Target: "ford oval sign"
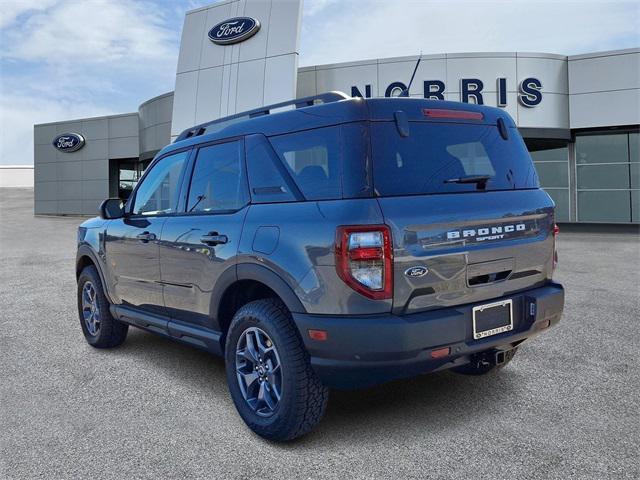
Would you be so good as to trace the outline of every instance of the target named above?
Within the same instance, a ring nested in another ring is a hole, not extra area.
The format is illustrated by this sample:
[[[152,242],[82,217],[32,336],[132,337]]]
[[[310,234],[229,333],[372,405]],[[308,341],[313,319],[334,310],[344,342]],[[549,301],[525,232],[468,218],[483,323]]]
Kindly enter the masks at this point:
[[[56,137],[52,142],[54,147],[60,151],[67,153],[74,152],[82,148],[85,144],[85,140],[83,136],[77,133],[66,133]]]
[[[211,41],[217,44],[226,45],[237,43],[246,40],[256,34],[260,28],[260,22],[256,19],[249,17],[236,17],[224,21],[216,25],[208,32],[208,36]]]
[[[428,273],[428,269],[426,267],[422,266],[414,266],[409,268],[404,272],[406,276],[415,278],[424,276]]]

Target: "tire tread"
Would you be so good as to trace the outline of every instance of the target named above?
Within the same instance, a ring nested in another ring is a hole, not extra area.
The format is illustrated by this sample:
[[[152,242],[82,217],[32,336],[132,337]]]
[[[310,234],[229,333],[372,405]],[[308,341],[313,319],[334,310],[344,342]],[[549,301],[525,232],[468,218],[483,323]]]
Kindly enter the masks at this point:
[[[272,430],[266,431],[257,423],[247,422],[250,428],[266,438],[282,441],[292,440],[307,433],[315,427],[321,419],[326,409],[328,398],[328,390],[320,381],[311,366],[309,355],[305,348],[297,328],[293,323],[290,313],[284,304],[278,299],[263,299],[248,303],[238,310],[230,327],[230,332],[240,320],[247,317],[260,318],[268,318],[280,334],[284,342],[278,347],[280,351],[288,350],[290,363],[286,366],[288,371],[293,372],[293,381],[298,387],[298,392],[292,412],[282,424]]]

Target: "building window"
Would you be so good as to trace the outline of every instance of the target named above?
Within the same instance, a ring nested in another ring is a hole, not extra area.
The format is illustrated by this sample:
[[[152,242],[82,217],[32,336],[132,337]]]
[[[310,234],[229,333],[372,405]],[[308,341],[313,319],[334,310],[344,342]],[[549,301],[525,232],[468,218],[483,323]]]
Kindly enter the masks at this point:
[[[546,140],[527,139],[526,142],[539,177],[541,186],[552,198],[556,205],[556,221],[562,222],[566,222],[570,221],[569,167],[568,156],[568,147],[564,144]]]
[[[128,199],[139,179],[141,175],[141,173],[137,162],[120,162],[118,166],[118,197],[124,200]]]
[[[632,222],[640,222],[640,133],[629,133],[630,172],[631,196],[631,206]]]
[[[112,160],[117,176],[117,196],[123,200],[127,200],[150,162],[149,160],[143,162],[136,159],[120,159],[116,160]]]
[[[623,222],[638,221],[640,212],[638,201],[638,193],[640,189],[639,172],[640,159],[638,155],[638,133],[625,133],[603,134],[578,134],[576,141],[577,220],[584,222]]]

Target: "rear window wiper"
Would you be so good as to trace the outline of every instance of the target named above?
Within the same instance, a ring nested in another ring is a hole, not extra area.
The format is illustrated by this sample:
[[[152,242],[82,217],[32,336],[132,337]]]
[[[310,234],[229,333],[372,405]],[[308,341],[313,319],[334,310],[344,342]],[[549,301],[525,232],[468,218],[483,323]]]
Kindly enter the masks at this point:
[[[445,180],[444,183],[449,183],[468,184],[473,183],[477,184],[479,188],[484,188],[484,187],[489,179],[494,177],[487,175],[473,175],[471,176],[466,176],[457,178],[453,178]]]

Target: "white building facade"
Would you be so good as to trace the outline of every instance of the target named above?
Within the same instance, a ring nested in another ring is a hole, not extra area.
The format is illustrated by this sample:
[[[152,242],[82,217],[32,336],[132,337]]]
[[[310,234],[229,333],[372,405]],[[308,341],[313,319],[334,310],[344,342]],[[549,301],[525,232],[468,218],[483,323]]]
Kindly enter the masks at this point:
[[[35,214],[95,214],[101,200],[110,196],[126,196],[157,151],[173,140],[182,130],[213,119],[273,103],[339,89],[353,96],[378,97],[398,95],[408,84],[419,57],[413,56],[368,60],[298,68],[301,13],[301,0],[229,0],[186,13],[176,74],[175,91],[143,102],[137,112],[93,119],[68,120],[35,126]],[[640,223],[640,48],[572,56],[549,53],[508,52],[492,53],[446,53],[422,56],[409,92],[412,97],[481,103],[502,108],[514,118],[529,148],[543,185],[556,202],[559,222]]]

